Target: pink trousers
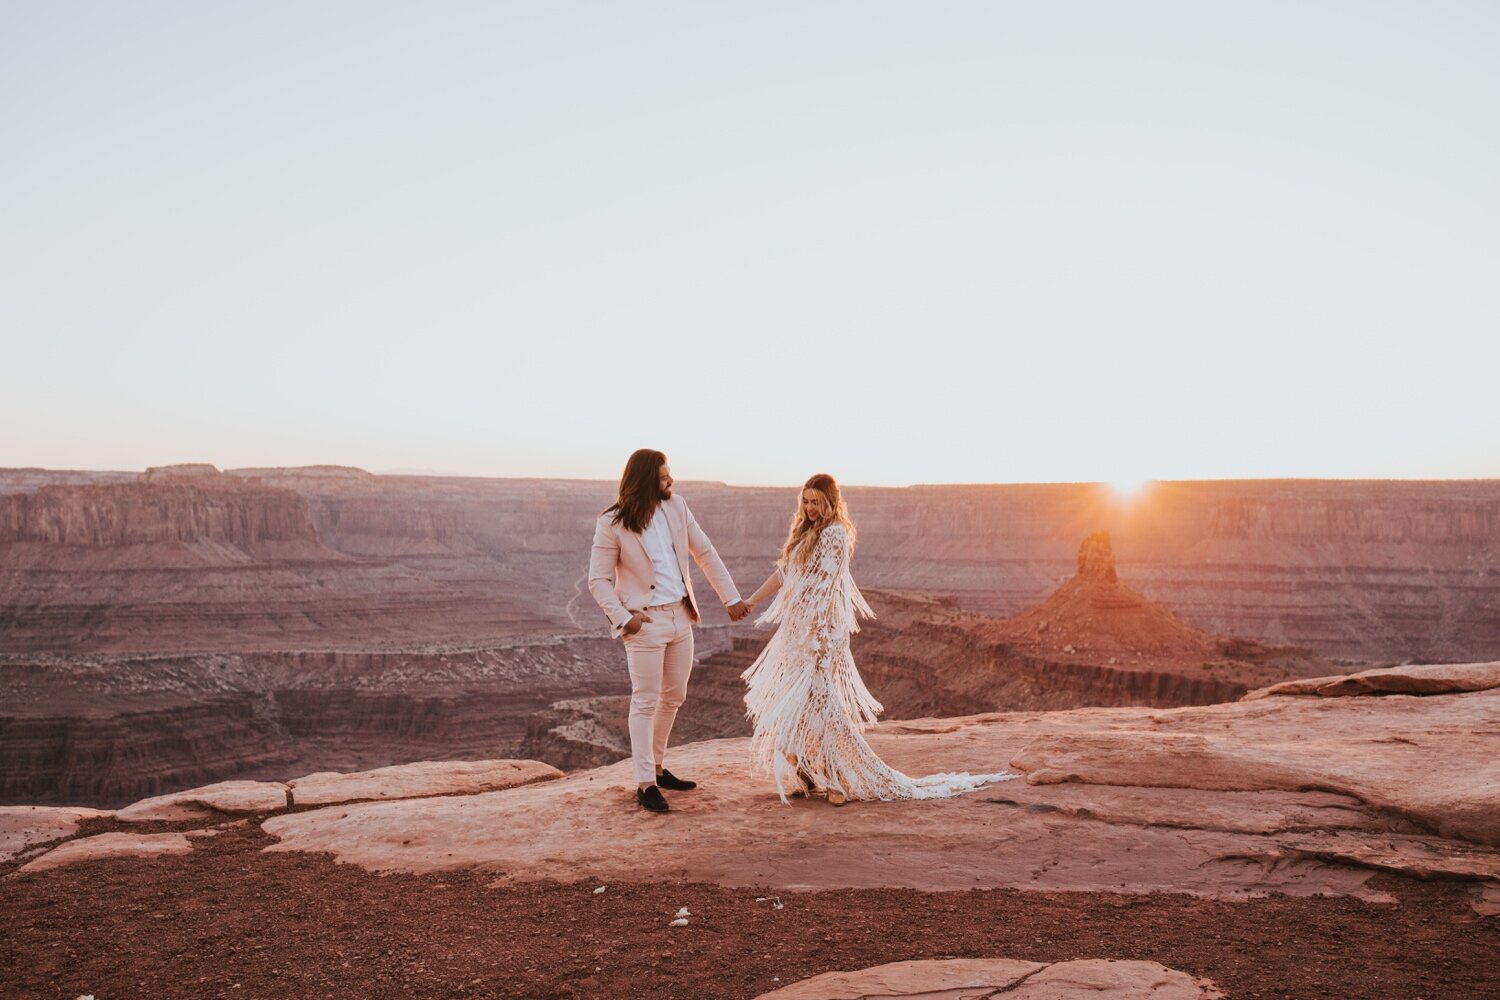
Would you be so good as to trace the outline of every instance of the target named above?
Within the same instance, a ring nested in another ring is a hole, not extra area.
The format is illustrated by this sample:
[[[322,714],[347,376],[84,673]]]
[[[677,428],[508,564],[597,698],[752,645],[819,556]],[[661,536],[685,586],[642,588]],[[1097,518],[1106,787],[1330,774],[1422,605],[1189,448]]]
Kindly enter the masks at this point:
[[[663,766],[669,736],[678,710],[685,700],[693,659],[692,621],[686,606],[678,604],[672,607],[646,611],[653,621],[644,623],[637,633],[624,639],[632,690],[628,719],[634,777],[637,784],[655,782],[657,766]]]

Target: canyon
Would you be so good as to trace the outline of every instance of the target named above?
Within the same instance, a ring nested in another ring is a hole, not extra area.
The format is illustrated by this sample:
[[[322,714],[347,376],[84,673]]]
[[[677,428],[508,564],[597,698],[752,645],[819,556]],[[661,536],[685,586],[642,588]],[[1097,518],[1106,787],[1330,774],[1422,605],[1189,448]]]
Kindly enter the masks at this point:
[[[120,656],[0,656],[0,803],[77,802],[106,807],[223,778],[273,778],[292,771],[349,770],[431,758],[470,760],[515,755],[532,717],[573,694],[628,693],[615,642],[604,637],[553,637],[482,646],[351,652],[322,651]],[[711,654],[725,630],[707,630],[700,640]]]
[[[70,801],[105,806],[221,778],[378,766],[435,756],[466,760],[524,753],[570,768],[617,760],[626,684],[620,653],[583,584],[592,520],[613,496],[612,482],[381,476],[342,466],[221,470],[203,464],[127,473],[0,469],[0,802]],[[890,718],[1103,705],[1189,705],[1231,700],[1257,684],[1384,663],[1480,660],[1500,657],[1500,482],[1262,482],[1156,483],[1132,499],[1095,484],[847,488],[846,495],[861,532],[854,574],[873,594],[880,617],[856,638],[856,657]],[[784,532],[796,490],[682,482],[682,492],[746,592],[765,576]],[[699,631],[700,662],[677,734],[684,741],[742,732],[737,683],[765,633],[729,623],[716,605]],[[1079,539],[1105,531],[1130,594],[1096,585],[1071,605],[1067,588],[1080,574]],[[1153,646],[1124,628],[1100,633],[1079,609],[1096,608],[1117,622],[1178,623]]]
[[[42,648],[175,651],[193,644],[195,628],[212,629],[213,595],[236,590],[299,642],[380,642],[386,629],[405,628],[412,637],[465,640],[550,629],[592,631],[604,624],[581,584],[593,518],[614,496],[613,482],[381,476],[343,467],[215,470],[209,466],[143,474],[0,469],[0,652],[29,652]],[[844,492],[862,534],[855,564],[862,586],[951,596],[968,610],[1004,618],[1036,604],[1071,575],[1079,539],[1106,530],[1134,588],[1202,630],[1373,662],[1484,659],[1500,647],[1500,481],[1258,481],[1156,482],[1128,498],[1101,484],[850,487]],[[752,587],[768,572],[794,505],[796,489],[683,482],[678,485],[742,586]],[[230,496],[237,483],[259,509],[238,516],[276,533],[250,539],[156,490]],[[173,583],[152,576],[152,564],[203,575],[208,604],[187,601],[199,577],[180,578],[181,612],[172,616]],[[270,557],[276,545],[324,569],[281,578],[270,574],[291,564]],[[315,626],[297,627],[289,610],[298,602],[329,607]],[[67,609],[47,630],[27,626],[33,614],[57,604]],[[300,499],[308,524],[284,523],[286,492]],[[131,639],[122,606],[153,635],[149,644]],[[141,526],[135,501],[177,524]],[[387,610],[361,618],[359,609],[384,597]],[[227,560],[250,574],[220,581]],[[458,597],[484,608],[483,618],[453,605]],[[293,586],[283,609],[272,599],[283,586]]]

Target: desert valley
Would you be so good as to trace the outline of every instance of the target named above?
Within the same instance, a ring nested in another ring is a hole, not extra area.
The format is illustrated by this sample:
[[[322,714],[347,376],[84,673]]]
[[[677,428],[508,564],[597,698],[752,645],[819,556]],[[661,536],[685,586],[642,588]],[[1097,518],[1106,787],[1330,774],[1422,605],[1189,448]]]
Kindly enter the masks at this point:
[[[1499,3],[1311,3],[144,3],[86,1],[1,6],[0,443],[0,1000],[1500,1000],[1500,411],[1492,403],[1500,362]]]
[[[629,808],[624,657],[584,584],[592,519],[613,497],[613,483],[376,475],[345,467],[238,469],[175,465],[136,473],[0,469],[0,844],[15,931],[0,948],[14,995],[210,995],[317,996],[341,980],[320,963],[337,952],[370,972],[370,995],[621,996],[1300,996],[1480,997],[1500,978],[1500,482],[1275,481],[1155,483],[1135,497],[1096,484],[848,489],[861,537],[853,569],[877,613],[854,638],[854,657],[885,712],[874,741],[905,770],[1012,769],[1019,778],[943,805],[781,803],[745,766],[742,673],[768,634],[715,608],[698,632],[698,661],[674,737],[676,760],[705,782],[658,819]],[[746,593],[764,577],[784,535],[795,491],[686,482],[679,487]],[[122,960],[90,947],[74,926],[88,884],[108,886],[111,935],[143,933],[152,945]],[[508,942],[489,951],[434,943],[493,917]],[[865,915],[847,932],[796,933],[853,899]],[[679,900],[694,914],[668,937],[655,911]],[[255,931],[226,911],[201,911],[203,892],[255,915]],[[340,905],[387,913],[374,927],[337,919]],[[1389,937],[1430,941],[1433,957],[1414,963]],[[1204,930],[1190,945],[1172,936],[1174,923]],[[1215,924],[1236,944],[1201,945]]]

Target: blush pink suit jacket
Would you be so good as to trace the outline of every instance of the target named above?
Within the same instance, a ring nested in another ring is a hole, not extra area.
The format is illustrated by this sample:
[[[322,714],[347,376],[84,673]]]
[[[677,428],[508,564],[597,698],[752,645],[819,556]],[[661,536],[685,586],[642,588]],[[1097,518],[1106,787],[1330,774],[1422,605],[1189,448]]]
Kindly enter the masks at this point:
[[[588,573],[589,590],[611,623],[614,636],[619,637],[635,611],[659,603],[652,598],[656,573],[641,534],[629,531],[621,524],[612,522],[613,514],[603,514],[597,519]],[[663,503],[693,620],[701,620],[687,560],[689,555],[695,560],[726,607],[742,599],[726,568],[707,536],[697,523],[683,498],[675,494]]]

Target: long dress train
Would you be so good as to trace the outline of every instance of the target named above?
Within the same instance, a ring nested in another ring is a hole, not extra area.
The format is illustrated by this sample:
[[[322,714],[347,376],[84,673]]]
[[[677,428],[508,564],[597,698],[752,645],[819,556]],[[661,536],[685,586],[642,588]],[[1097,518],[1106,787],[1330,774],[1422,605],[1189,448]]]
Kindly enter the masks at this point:
[[[848,571],[849,547],[846,529],[836,522],[823,530],[805,567],[789,564],[775,599],[756,623],[780,625],[756,661],[744,673],[747,713],[754,725],[752,755],[758,767],[773,776],[782,801],[802,783],[798,771],[810,778],[819,789],[839,792],[851,800],[924,799],[950,797],[1018,775],[1007,772],[991,774],[945,773],[913,778],[887,765],[872,749],[862,733],[883,708],[865,687],[850,652],[849,635],[858,629],[856,614],[874,617]]]

